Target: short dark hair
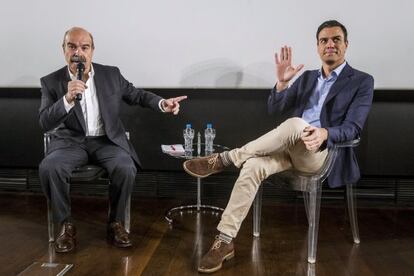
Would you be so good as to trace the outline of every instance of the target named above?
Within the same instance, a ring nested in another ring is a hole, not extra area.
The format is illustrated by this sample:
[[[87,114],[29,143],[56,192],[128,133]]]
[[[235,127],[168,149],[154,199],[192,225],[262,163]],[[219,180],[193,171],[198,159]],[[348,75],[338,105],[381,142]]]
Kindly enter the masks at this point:
[[[319,33],[323,30],[321,29],[335,27],[339,27],[342,29],[344,36],[344,41],[346,42],[349,40],[347,39],[348,35],[347,30],[344,25],[339,22],[336,20],[329,20],[324,22],[318,27],[316,35],[316,39],[318,40]]]

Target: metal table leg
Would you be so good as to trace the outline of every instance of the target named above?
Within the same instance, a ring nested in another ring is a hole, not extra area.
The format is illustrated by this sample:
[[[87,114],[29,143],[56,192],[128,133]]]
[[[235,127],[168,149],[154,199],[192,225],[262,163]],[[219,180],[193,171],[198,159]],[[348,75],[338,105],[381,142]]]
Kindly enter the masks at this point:
[[[167,210],[165,214],[165,218],[169,224],[173,224],[173,219],[172,217],[173,213],[177,212],[177,211],[181,213],[184,212],[190,212],[195,211],[199,213],[199,212],[203,210],[207,210],[213,212],[223,212],[224,210],[225,209],[216,206],[208,205],[203,205],[201,201],[201,178],[197,178],[197,204],[195,205],[183,205],[171,208],[172,209]]]

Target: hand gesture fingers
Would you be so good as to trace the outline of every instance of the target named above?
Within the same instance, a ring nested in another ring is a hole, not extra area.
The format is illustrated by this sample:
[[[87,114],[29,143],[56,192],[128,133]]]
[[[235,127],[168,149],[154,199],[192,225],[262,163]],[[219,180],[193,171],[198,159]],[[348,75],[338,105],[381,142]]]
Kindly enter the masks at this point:
[[[293,56],[292,52],[293,52],[291,47],[285,46],[280,49],[280,54],[279,56],[276,52],[275,57],[275,59],[277,75],[277,80],[280,82],[289,82],[304,66],[303,64],[299,65],[296,67],[292,66],[292,56]]]
[[[275,63],[277,67],[280,63],[279,57],[277,51],[275,54]]]
[[[301,139],[304,141],[309,141],[314,139],[315,137],[315,133],[317,129],[316,127],[310,126],[306,126],[308,127],[304,128],[303,133]]]
[[[296,75],[299,71],[303,69],[304,65],[305,64],[301,64],[299,65],[295,68],[294,69],[294,75]]]
[[[170,104],[171,102],[170,108],[170,112],[171,112],[175,115],[177,115],[179,111],[180,106],[179,101],[175,101],[175,97],[174,99],[170,99]]]
[[[187,99],[187,96],[181,96],[177,97],[170,99],[174,102],[179,102],[183,100]]]
[[[288,51],[290,47],[289,47],[285,45],[285,46],[281,48],[281,61],[286,63],[288,61],[289,57],[289,51]]]
[[[183,100],[187,99],[187,96],[180,96],[173,98],[165,99],[162,104],[165,112],[174,113],[172,114],[177,115],[179,112],[180,106],[179,102]]]
[[[303,130],[303,134],[301,138],[307,150],[314,150],[318,143],[318,137],[317,130],[315,127],[309,126]]]
[[[313,143],[307,142],[309,143],[304,142],[305,146],[308,151],[316,151],[319,147],[320,146],[319,143],[315,142]]]
[[[179,113],[179,107],[180,107],[178,103],[172,110],[172,112],[175,116],[176,115]]]
[[[328,137],[328,133],[326,129],[322,128],[312,127],[314,126],[308,126],[303,130],[303,134],[301,138],[303,142],[308,150],[313,151],[319,149],[319,148],[327,138]]]

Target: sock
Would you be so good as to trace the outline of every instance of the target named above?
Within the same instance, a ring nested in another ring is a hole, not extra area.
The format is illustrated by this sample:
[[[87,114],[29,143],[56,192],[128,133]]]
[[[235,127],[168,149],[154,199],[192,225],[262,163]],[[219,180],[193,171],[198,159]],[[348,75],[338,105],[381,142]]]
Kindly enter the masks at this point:
[[[230,166],[232,163],[233,165],[233,163],[229,157],[228,152],[229,151],[225,151],[221,153],[220,152],[220,157],[222,162],[224,166]]]
[[[230,236],[222,232],[221,231],[218,237],[218,239],[226,243],[227,244],[229,244],[232,240],[233,238]]]

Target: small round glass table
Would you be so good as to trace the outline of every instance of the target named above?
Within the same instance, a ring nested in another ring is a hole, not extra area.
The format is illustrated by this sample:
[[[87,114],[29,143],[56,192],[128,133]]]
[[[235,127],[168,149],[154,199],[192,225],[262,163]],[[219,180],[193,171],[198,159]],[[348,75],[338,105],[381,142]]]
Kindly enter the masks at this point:
[[[182,205],[175,207],[171,208],[165,212],[165,218],[170,225],[174,222],[172,217],[174,213],[178,212],[182,213],[183,212],[190,212],[195,211],[199,212],[202,210],[208,210],[214,212],[223,212],[224,210],[223,208],[211,205],[203,205],[201,201],[201,178],[197,177],[197,203],[192,205]],[[173,155],[166,153],[168,155],[178,159],[187,159],[187,160],[199,157],[202,157],[206,154],[203,152],[201,152],[201,146],[204,146],[204,143],[196,143],[192,145],[197,147],[197,154],[192,156],[184,155]],[[228,147],[216,144],[213,145],[214,152],[221,152],[229,149]]]

